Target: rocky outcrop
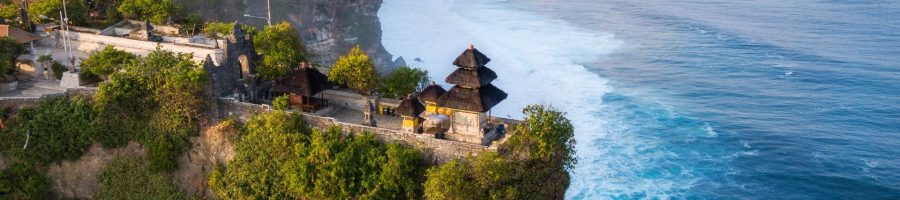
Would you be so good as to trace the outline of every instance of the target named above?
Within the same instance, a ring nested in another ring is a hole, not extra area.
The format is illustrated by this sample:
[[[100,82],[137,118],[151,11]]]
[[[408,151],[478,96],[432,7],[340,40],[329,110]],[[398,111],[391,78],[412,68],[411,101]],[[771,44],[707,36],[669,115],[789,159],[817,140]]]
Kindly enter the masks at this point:
[[[230,139],[237,137],[237,132],[234,121],[224,121],[212,127],[205,128],[198,137],[192,137],[190,140],[192,145],[191,149],[178,158],[179,168],[174,174],[174,180],[184,191],[190,197],[194,197],[202,199],[212,199],[213,195],[208,186],[208,177],[218,164],[226,164],[232,160],[234,156],[234,146]]]
[[[326,67],[331,66],[340,55],[348,52],[350,48],[359,45],[368,53],[381,73],[385,73],[397,66],[392,59],[392,55],[388,53],[381,43],[381,26],[377,13],[383,0],[271,0],[272,15],[273,21],[287,21],[293,24],[297,29],[309,52],[313,54],[315,63]],[[235,21],[260,27],[266,23],[264,19],[243,17],[244,13],[259,16],[266,16],[266,0],[223,0],[208,3],[192,3],[192,9],[197,10],[208,20],[229,21]],[[202,0],[198,2],[205,2],[209,0]]]
[[[62,161],[49,165],[47,175],[51,179],[52,185],[52,197],[55,199],[85,199],[92,198],[99,190],[99,182],[97,176],[108,162],[118,157],[124,156],[134,158],[141,158],[146,156],[146,151],[140,144],[133,142],[129,142],[127,146],[113,149],[105,149],[99,144],[95,144],[88,148],[82,157],[76,160],[68,160]]]

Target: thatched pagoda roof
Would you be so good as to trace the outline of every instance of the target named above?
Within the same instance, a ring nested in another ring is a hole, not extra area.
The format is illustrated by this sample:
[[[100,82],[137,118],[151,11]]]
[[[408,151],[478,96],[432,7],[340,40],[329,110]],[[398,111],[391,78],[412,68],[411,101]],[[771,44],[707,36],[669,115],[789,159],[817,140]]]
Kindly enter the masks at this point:
[[[486,56],[476,49],[471,44],[468,49],[463,52],[453,63],[453,65],[463,68],[475,69],[479,67],[483,66],[492,60]]]
[[[507,98],[508,94],[501,90],[491,84],[488,84],[479,88],[467,88],[458,86],[454,86],[453,88],[440,98],[439,106],[448,108],[478,112],[486,112],[496,105]]]
[[[402,100],[398,106],[397,110],[397,114],[402,116],[413,117],[419,117],[420,114],[425,111],[425,106],[416,98],[412,95],[408,95],[407,97]]]
[[[432,83],[432,84],[424,89],[419,95],[419,99],[423,101],[438,102],[440,97],[446,93],[447,91],[440,86],[433,82]]]
[[[286,77],[276,82],[273,87],[273,91],[284,93],[291,93],[303,96],[312,96],[328,88],[327,76],[315,69],[310,67],[301,67],[300,69],[292,72]]]
[[[452,84],[470,88],[475,88],[483,86],[489,84],[498,77],[496,73],[492,70],[486,67],[477,67],[477,70],[473,70],[466,68],[459,68],[453,72],[446,78],[445,82]]]

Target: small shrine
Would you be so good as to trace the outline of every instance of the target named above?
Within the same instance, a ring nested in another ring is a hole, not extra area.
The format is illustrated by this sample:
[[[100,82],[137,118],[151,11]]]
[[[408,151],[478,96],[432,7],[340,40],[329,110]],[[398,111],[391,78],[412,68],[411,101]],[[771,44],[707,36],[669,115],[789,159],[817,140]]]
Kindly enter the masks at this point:
[[[291,106],[299,106],[303,111],[312,112],[316,110],[321,106],[327,104],[322,93],[328,87],[327,76],[320,72],[314,68],[308,66],[305,62],[300,64],[299,69],[292,72],[286,77],[276,82],[271,90],[277,94],[288,94],[289,96]],[[319,98],[313,97],[318,94],[320,94]]]
[[[423,129],[421,125],[424,119],[420,115],[425,111],[425,107],[414,95],[409,95],[401,101],[397,109],[397,113],[403,118],[401,130],[411,132],[417,133],[421,133]]]

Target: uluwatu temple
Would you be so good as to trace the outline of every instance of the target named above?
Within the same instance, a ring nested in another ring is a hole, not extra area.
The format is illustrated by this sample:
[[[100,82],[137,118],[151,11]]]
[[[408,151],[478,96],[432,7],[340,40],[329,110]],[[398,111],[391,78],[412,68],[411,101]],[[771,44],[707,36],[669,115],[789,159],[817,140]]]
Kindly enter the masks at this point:
[[[496,72],[485,66],[492,60],[471,45],[451,63],[457,69],[445,78],[445,82],[453,86],[448,90],[434,82],[417,94],[410,94],[401,100],[364,96],[348,90],[334,89],[330,86],[324,73],[304,63],[296,70],[273,85],[271,96],[289,95],[290,109],[304,112],[317,116],[333,118],[337,121],[382,128],[411,133],[433,135],[434,138],[476,144],[489,145],[503,138],[510,125],[518,123],[514,120],[495,117],[491,115],[491,109],[507,98],[507,93],[490,83],[499,77]]]

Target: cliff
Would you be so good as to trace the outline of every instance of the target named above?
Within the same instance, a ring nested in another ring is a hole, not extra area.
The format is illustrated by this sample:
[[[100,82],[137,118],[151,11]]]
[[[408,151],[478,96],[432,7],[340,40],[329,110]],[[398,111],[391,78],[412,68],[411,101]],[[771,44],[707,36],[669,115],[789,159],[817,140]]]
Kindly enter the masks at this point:
[[[377,13],[383,0],[270,0],[273,22],[287,21],[293,24],[303,40],[308,51],[314,55],[314,61],[325,67],[331,66],[340,55],[347,53],[352,46],[359,45],[368,53],[381,73],[388,72],[401,63],[392,61],[392,55],[386,51],[381,42],[381,26]],[[186,8],[194,10],[207,20],[226,21],[235,21],[260,27],[266,24],[264,19],[244,17],[244,13],[256,16],[266,16],[266,0],[201,0],[199,1],[186,1]]]

